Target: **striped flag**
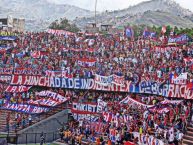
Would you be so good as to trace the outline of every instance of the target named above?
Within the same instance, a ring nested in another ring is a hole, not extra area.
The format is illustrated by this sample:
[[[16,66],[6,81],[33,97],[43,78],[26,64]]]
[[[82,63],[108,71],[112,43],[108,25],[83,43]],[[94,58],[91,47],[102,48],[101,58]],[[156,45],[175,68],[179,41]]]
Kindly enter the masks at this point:
[[[165,34],[167,30],[166,31],[166,26],[162,26],[162,28],[161,33],[164,34]]]

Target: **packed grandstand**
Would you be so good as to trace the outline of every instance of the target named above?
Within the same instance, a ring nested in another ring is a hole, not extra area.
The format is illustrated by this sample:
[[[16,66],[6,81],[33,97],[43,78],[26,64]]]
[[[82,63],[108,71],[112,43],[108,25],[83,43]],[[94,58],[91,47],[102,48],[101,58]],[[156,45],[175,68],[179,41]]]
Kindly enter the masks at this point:
[[[47,118],[63,110],[68,109],[72,117],[66,124],[61,126],[58,130],[59,137],[57,141],[61,143],[72,144],[82,144],[111,145],[116,144],[123,145],[130,145],[134,144],[145,145],[154,145],[177,144],[191,144],[193,117],[193,107],[192,103],[193,95],[193,46],[186,34],[182,34],[177,36],[161,37],[152,36],[151,33],[144,32],[141,37],[137,38],[132,37],[132,32],[131,28],[126,28],[125,32],[121,34],[111,34],[105,35],[99,34],[77,33],[72,33],[60,30],[50,30],[43,32],[34,33],[30,32],[22,33],[0,31],[0,45],[0,132],[8,132],[14,134]],[[44,141],[43,133],[41,137]]]

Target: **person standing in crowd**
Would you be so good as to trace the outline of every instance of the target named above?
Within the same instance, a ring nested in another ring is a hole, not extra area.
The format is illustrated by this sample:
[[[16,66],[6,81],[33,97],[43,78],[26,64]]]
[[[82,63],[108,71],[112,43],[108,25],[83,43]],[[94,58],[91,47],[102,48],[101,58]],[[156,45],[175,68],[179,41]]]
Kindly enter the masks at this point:
[[[45,139],[43,131],[40,136],[40,145],[43,145],[45,143]]]

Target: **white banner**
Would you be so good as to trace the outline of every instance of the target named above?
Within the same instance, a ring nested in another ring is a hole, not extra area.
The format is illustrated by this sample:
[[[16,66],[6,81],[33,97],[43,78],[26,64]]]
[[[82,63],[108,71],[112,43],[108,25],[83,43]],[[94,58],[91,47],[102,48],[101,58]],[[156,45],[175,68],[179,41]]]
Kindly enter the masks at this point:
[[[171,83],[176,84],[181,84],[181,85],[185,84],[183,85],[187,84],[187,80],[188,74],[186,71],[186,73],[182,73],[176,78],[174,78],[174,75],[171,81]]]
[[[121,102],[120,100],[120,104],[127,104],[131,105],[136,106],[139,108],[146,108],[153,107],[153,105],[147,105],[137,101],[133,99],[128,96],[129,97],[124,98]]]
[[[112,84],[121,85],[121,86],[124,85],[124,77],[122,76],[113,75],[107,76],[103,76],[96,74],[95,75],[95,82],[101,85],[107,86]]]
[[[46,96],[60,103],[63,103],[67,101],[67,98],[64,97],[59,94],[55,93],[56,92],[46,91],[42,91],[40,92],[36,92],[36,95],[41,96]]]
[[[100,99],[98,99],[97,102],[98,103],[97,106],[97,112],[99,113],[103,111],[104,111],[104,110],[107,105],[107,103]]]
[[[72,109],[78,111],[84,111],[94,113],[98,112],[97,111],[97,104],[91,103],[81,103],[73,102],[73,105]]]
[[[29,104],[36,105],[46,106],[50,107],[54,107],[62,103],[56,101],[49,98],[50,99],[40,99],[35,101],[31,100],[28,101]]]

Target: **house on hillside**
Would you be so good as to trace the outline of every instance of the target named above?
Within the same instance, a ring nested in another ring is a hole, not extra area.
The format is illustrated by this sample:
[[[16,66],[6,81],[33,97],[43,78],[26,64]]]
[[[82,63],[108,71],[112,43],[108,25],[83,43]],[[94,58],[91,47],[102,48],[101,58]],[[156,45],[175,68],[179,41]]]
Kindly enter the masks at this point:
[[[24,32],[25,30],[25,19],[21,18],[13,18],[10,16],[6,17],[8,18],[0,18],[0,30],[16,31],[20,32]]]

